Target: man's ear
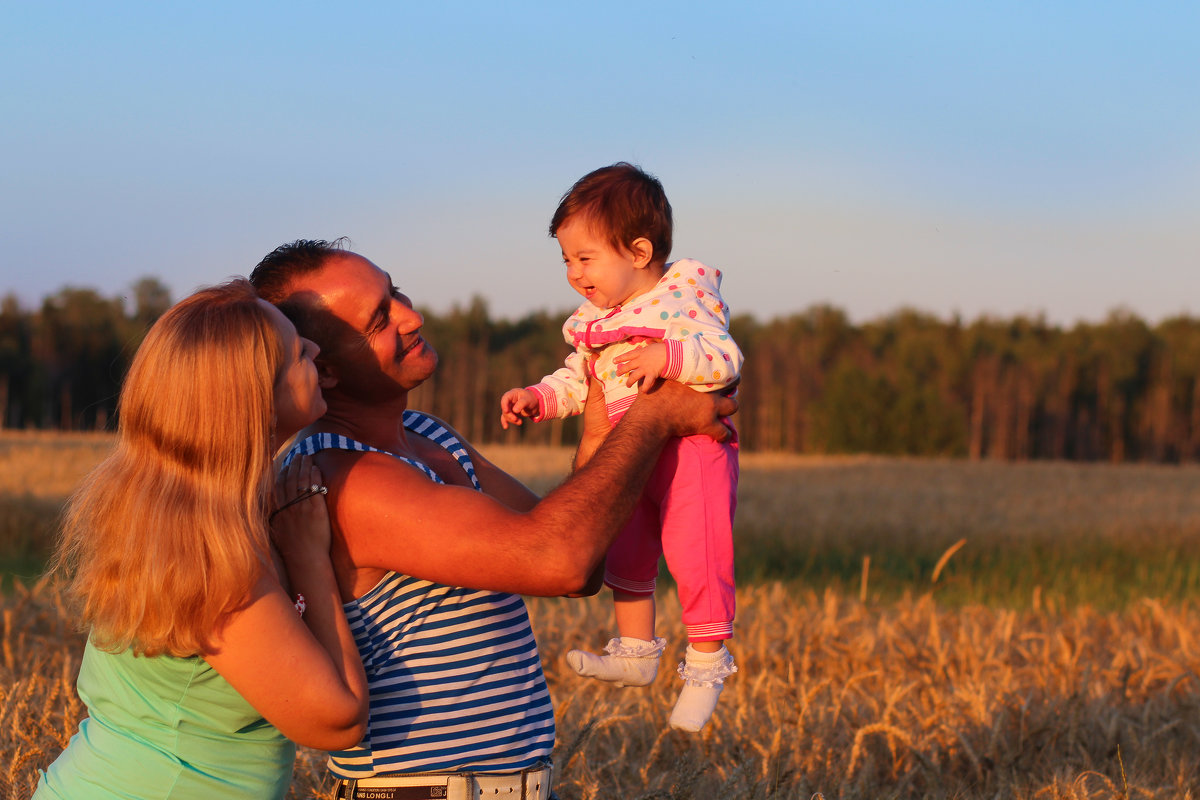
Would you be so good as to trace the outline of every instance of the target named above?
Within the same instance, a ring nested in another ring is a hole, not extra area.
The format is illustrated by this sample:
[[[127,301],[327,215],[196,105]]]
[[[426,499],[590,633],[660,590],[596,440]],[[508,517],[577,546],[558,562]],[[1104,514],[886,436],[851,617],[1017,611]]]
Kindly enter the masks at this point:
[[[318,376],[318,386],[323,390],[332,389],[339,383],[335,369],[319,355],[314,361]]]
[[[633,266],[640,269],[648,266],[653,259],[654,253],[654,248],[652,243],[647,239],[643,237],[634,240],[627,248],[633,257]]]

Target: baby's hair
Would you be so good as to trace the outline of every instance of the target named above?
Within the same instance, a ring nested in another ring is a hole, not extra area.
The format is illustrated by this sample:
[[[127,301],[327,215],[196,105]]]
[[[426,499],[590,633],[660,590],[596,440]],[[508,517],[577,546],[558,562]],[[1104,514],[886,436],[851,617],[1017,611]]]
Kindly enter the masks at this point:
[[[578,180],[562,197],[549,226],[549,235],[555,237],[559,228],[570,218],[581,214],[601,234],[607,236],[614,248],[626,251],[637,238],[646,238],[653,246],[652,263],[659,265],[666,263],[672,247],[673,221],[671,207],[660,180],[626,161],[592,171]]]

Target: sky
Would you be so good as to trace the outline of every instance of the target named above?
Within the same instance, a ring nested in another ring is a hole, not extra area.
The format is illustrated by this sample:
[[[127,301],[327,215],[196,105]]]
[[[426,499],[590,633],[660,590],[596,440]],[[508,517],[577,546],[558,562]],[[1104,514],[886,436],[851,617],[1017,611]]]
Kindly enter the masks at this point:
[[[907,307],[944,317],[1043,315],[1052,322],[1100,321],[1118,307],[1152,321],[1200,310],[1200,4],[1172,2],[844,2],[368,3],[65,3],[5,3],[0,31],[0,238],[0,288],[31,308],[67,285],[119,297],[144,275],[161,278],[175,297],[249,271],[271,248],[296,238],[349,238],[353,249],[383,267],[418,305],[442,312],[481,296],[495,318],[576,306],[547,224],[561,194],[586,171],[624,159],[661,178],[675,211],[675,257],[695,257],[724,270],[724,297],[734,311],[766,320],[827,303],[861,322]]]

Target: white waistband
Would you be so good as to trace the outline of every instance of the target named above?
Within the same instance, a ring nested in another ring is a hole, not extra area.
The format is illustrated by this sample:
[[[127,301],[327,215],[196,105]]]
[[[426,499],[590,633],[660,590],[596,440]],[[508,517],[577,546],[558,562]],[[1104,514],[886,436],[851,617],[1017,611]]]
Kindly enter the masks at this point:
[[[348,800],[406,800],[420,798],[435,800],[476,800],[480,797],[508,798],[508,800],[548,800],[551,796],[552,770],[551,765],[541,765],[516,773],[415,773],[383,775],[359,779],[340,779],[334,796]],[[429,789],[429,794],[421,792],[423,788]]]

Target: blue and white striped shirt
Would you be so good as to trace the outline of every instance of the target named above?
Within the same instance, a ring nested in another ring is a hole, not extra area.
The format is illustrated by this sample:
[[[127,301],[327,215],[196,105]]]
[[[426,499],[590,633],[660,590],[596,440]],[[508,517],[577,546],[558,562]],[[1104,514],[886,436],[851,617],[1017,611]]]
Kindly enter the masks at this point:
[[[370,690],[370,714],[367,732],[359,746],[330,754],[329,770],[342,778],[361,778],[387,772],[474,771],[517,771],[549,758],[555,740],[553,710],[525,605],[520,596],[446,586],[389,571],[374,588],[343,606],[364,663]],[[435,441],[453,455],[479,490],[473,465],[462,443],[434,418],[409,410],[402,419],[407,430]],[[295,444],[287,457],[332,448],[369,452],[385,452],[334,434],[317,434]],[[395,455],[423,471],[434,481],[443,482],[425,464]]]

